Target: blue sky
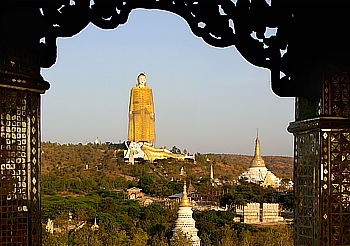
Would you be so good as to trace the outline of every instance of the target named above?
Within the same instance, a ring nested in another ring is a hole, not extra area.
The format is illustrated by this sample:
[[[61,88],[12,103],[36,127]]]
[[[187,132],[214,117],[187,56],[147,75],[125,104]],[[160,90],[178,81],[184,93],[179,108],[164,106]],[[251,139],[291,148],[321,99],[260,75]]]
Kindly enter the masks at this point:
[[[58,39],[58,56],[56,64],[48,69],[42,69],[42,75],[52,86],[42,97],[42,140],[61,143],[77,143],[93,142],[97,136],[102,142],[111,141],[116,143],[127,139],[128,109],[130,90],[136,83],[136,77],[141,71],[147,74],[147,85],[153,90],[156,118],[156,147],[166,146],[170,150],[174,145],[191,153],[229,153],[253,155],[256,131],[258,127],[262,155],[274,155],[293,156],[293,135],[286,130],[289,123],[294,121],[294,98],[280,98],[273,93],[270,87],[270,77],[269,70],[255,67],[247,62],[233,47],[221,49],[210,46],[201,39],[192,34],[187,24],[182,18],[170,13],[153,10],[134,10],[130,15],[127,23],[113,30],[102,30],[91,24],[81,32],[73,37]]]

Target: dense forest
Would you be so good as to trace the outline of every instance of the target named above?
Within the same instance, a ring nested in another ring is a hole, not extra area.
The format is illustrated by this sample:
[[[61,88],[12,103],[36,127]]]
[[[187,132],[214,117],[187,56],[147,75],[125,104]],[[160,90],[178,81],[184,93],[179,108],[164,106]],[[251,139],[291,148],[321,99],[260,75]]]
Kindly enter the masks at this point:
[[[247,184],[236,185],[233,181],[237,179],[238,175],[249,167],[252,156],[248,156],[229,154],[204,154],[196,153],[196,162],[179,162],[172,160],[163,160],[156,163],[139,162],[134,165],[127,165],[123,159],[123,151],[121,146],[104,144],[98,145],[89,144],[85,145],[77,144],[62,145],[57,143],[43,142],[41,148],[42,153],[41,180],[43,232],[43,245],[168,245],[177,215],[177,206],[167,207],[160,201],[164,198],[182,191],[184,178],[195,187],[204,198],[220,206],[225,206],[230,209],[224,212],[211,210],[203,211],[194,211],[193,215],[202,245],[293,245],[291,225],[286,224],[269,226],[248,225],[234,222],[235,212],[232,208],[237,204],[244,204],[248,202],[279,202],[284,209],[293,209],[293,195],[291,191],[285,190],[277,191],[270,188],[263,188],[257,185]],[[267,167],[278,176],[286,180],[291,179],[293,159],[291,157],[263,156]],[[154,202],[148,206],[143,206],[136,200],[126,200],[126,190],[132,187],[139,187],[147,196],[159,198],[159,202]],[[222,186],[211,186],[209,178],[210,163],[213,165],[215,178],[225,181]],[[54,234],[48,233],[45,228],[48,218],[54,222]],[[177,245],[188,245],[186,237],[179,237]],[[98,230],[90,229],[95,220],[99,226]],[[180,175],[181,166],[186,170],[186,177]]]

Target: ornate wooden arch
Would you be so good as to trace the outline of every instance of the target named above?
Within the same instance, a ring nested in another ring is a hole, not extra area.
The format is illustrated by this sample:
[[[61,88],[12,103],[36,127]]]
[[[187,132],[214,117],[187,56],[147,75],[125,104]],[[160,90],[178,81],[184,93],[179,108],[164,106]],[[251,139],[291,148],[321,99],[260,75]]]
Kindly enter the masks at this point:
[[[295,245],[350,245],[350,82],[349,46],[347,38],[349,2],[341,0],[306,0],[302,1],[288,0],[149,0],[0,0],[0,110],[1,224],[1,245],[41,245],[40,186],[40,94],[49,88],[49,84],[40,76],[40,68],[49,67],[55,64],[57,57],[56,38],[69,37],[78,33],[91,23],[103,29],[113,29],[126,22],[131,11],[138,8],[164,10],[181,16],[189,25],[193,33],[210,45],[217,47],[235,46],[245,59],[253,65],[271,70],[271,88],[280,97],[296,97],[296,120],[287,128],[295,135]],[[274,36],[264,35],[267,29],[277,30]]]
[[[225,47],[235,45],[237,49],[248,62],[256,66],[266,68],[271,71],[271,81],[272,89],[278,96],[303,96],[308,97],[318,95],[313,89],[317,79],[315,74],[324,67],[323,63],[335,57],[338,52],[347,55],[346,27],[349,4],[345,1],[338,0],[328,1],[315,1],[311,0],[301,1],[272,0],[268,1],[262,0],[204,0],[200,1],[178,0],[79,0],[57,0],[15,1],[4,0],[0,2],[0,11],[2,18],[0,25],[0,32],[9,34],[2,39],[3,44],[17,44],[23,46],[31,46],[36,48],[41,56],[40,67],[50,67],[56,62],[56,37],[70,37],[78,33],[86,27],[90,22],[103,29],[113,29],[126,22],[131,11],[138,8],[163,10],[171,12],[180,16],[188,23],[194,35],[202,38],[207,43],[215,47]],[[276,34],[270,37],[265,36],[266,29],[277,29]],[[310,78],[305,83],[305,76]],[[39,44],[40,39],[45,41]],[[314,71],[311,75],[310,69]]]

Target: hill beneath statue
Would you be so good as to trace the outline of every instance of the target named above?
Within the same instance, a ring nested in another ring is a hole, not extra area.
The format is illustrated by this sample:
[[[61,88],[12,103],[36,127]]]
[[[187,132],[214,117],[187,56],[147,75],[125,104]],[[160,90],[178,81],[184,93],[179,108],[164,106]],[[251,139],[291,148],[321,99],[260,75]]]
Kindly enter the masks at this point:
[[[113,180],[113,176],[120,176],[131,179],[142,171],[143,162],[139,162],[134,165],[127,165],[123,159],[123,150],[117,150],[115,146],[107,144],[102,144],[98,145],[90,144],[85,145],[79,144],[62,144],[46,142],[42,142],[41,151],[42,149],[42,158],[41,171],[44,175],[50,172],[59,172],[68,178],[81,176],[84,170],[96,170],[96,172],[103,173]],[[187,174],[192,180],[196,180],[209,178],[210,174],[210,165],[213,165],[214,178],[231,181],[237,179],[240,174],[248,169],[251,160],[254,156],[235,154],[230,154],[196,153],[196,163],[171,160],[161,160],[151,164],[152,168],[150,172],[162,179],[179,179],[181,166],[185,169]],[[285,179],[292,179],[293,171],[293,157],[281,156],[262,156],[268,169],[273,172],[276,176]]]

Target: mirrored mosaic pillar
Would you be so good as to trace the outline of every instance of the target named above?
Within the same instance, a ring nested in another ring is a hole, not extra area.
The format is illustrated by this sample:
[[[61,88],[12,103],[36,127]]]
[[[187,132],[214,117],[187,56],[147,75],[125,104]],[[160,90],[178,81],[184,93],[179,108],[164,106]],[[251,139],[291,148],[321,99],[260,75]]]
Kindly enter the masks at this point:
[[[40,73],[39,63],[32,50],[7,47],[0,50],[0,173],[0,191],[1,201],[0,216],[1,238],[0,245],[41,245],[40,181],[40,97],[49,87],[48,83],[41,78]]]
[[[295,245],[350,245],[350,81],[350,67],[341,67],[328,69],[322,73],[320,88],[321,92],[319,97],[311,99],[301,98],[296,98],[295,122],[290,123],[288,130],[294,134],[294,182],[295,202],[294,231]]]

